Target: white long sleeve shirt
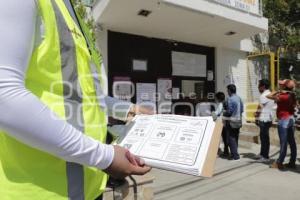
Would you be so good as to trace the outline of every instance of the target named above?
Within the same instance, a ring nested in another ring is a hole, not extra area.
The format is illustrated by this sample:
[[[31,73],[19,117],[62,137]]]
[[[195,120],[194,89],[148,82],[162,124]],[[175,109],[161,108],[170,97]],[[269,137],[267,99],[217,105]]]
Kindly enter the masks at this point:
[[[37,5],[35,0],[28,0],[24,1],[16,0],[10,0],[8,1],[1,1],[0,6],[0,130],[4,130],[12,137],[28,145],[49,153],[67,161],[104,169],[110,165],[114,156],[114,151],[113,146],[99,143],[99,142],[83,134],[65,121],[55,117],[54,113],[33,94],[25,88],[24,79],[29,61],[34,48],[42,39]],[[108,109],[111,113],[111,107],[118,101],[110,98],[106,98]]]
[[[269,90],[265,90],[260,96],[259,101],[261,108],[259,119],[260,121],[265,122],[272,122],[275,116],[276,105],[273,100],[267,98],[266,96],[270,94],[272,92]]]

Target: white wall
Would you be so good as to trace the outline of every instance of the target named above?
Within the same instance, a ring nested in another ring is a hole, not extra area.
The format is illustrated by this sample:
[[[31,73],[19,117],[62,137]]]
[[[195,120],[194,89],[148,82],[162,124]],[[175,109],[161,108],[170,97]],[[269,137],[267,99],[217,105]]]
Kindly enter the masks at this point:
[[[108,71],[108,33],[106,29],[102,29],[104,28],[98,26],[96,29],[96,45],[99,50],[100,50],[102,57],[102,73],[101,71],[102,76],[101,77],[103,85],[103,90],[104,94],[108,94],[108,87],[107,83],[108,83],[107,77]]]
[[[104,66],[107,68],[108,60],[108,54],[107,50],[108,44],[108,34],[107,30],[102,28],[103,27],[97,27],[96,32],[96,37],[97,39],[96,44],[99,49],[100,49],[103,61]]]
[[[242,23],[247,24],[251,26],[259,28],[263,31],[268,29],[268,19],[263,17],[259,15],[249,13],[222,5],[212,1],[196,0],[164,0],[161,2],[168,4],[176,6],[180,6],[184,8],[189,10],[201,12],[211,16],[218,16],[235,21]]]
[[[245,103],[247,100],[247,90],[248,80],[247,63],[246,56],[247,56],[246,52],[219,47],[217,47],[216,50],[216,91],[223,91],[226,95],[227,93],[226,87],[229,83],[230,82],[235,84],[237,88],[237,93],[243,100]]]

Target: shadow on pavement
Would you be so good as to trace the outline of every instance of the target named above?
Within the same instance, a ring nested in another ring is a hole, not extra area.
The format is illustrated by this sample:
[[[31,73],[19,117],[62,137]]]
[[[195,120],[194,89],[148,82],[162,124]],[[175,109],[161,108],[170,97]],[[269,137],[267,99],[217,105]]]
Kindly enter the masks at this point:
[[[272,163],[276,161],[276,159],[274,157],[279,154],[279,151],[278,151],[274,153],[270,156],[270,160],[265,162],[259,161],[259,159],[258,159],[256,154],[252,153],[241,153],[240,155],[244,158],[252,159],[254,161],[250,161],[250,163],[259,163],[270,166]],[[278,171],[286,172],[284,171],[290,171],[295,173],[299,173],[300,175],[300,165],[296,164],[296,168],[290,168],[286,167],[283,169]],[[298,157],[298,162],[300,162],[300,160]],[[286,155],[289,156],[291,155]]]
[[[288,171],[296,173],[299,173],[300,175],[300,165],[297,165],[296,163],[296,168],[292,169],[294,168],[285,168],[284,171]]]

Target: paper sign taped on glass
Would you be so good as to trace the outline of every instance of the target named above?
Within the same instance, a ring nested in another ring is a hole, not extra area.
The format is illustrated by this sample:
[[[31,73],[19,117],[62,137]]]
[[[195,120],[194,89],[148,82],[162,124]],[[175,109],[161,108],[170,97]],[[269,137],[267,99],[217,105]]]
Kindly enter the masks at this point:
[[[134,154],[144,159],[147,165],[158,168],[189,174],[197,176],[210,177],[213,175],[214,166],[216,159],[222,128],[223,127],[222,122],[214,122],[212,117],[197,117],[174,115],[166,115],[159,114],[155,115],[137,115],[132,122],[125,126],[123,131],[125,132],[124,136],[120,138],[119,145],[128,149]]]

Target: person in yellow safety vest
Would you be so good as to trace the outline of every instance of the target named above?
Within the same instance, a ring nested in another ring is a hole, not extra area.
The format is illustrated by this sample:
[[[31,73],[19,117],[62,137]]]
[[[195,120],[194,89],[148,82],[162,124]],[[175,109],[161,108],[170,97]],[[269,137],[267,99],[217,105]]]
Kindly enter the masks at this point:
[[[121,102],[103,94],[101,84],[103,84],[100,64],[94,48],[85,35],[81,23],[68,0],[10,0],[0,2],[0,200],[18,199],[27,200],[61,200],[65,199],[78,200],[92,200],[101,195],[105,188],[108,174],[115,177],[120,178],[133,174],[140,175],[147,173],[150,169],[142,160],[132,154],[122,147],[104,144],[106,139],[106,113],[113,114],[112,108]],[[138,106],[125,104],[122,111],[116,111],[114,115],[120,119],[126,120],[129,115],[137,114]],[[141,113],[151,113],[148,109]]]

